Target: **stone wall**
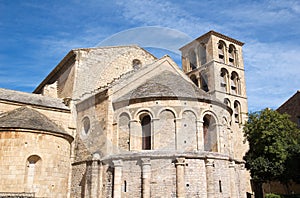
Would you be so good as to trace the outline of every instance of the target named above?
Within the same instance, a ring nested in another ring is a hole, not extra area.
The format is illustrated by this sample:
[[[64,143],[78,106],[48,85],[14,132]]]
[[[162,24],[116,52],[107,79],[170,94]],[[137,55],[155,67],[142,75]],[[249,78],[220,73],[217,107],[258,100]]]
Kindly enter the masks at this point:
[[[40,133],[39,131],[17,130],[0,131],[0,171],[1,175],[0,186],[0,192],[35,192],[37,197],[56,197],[64,198],[68,193],[68,182],[70,167],[70,144],[66,139],[47,133]]]
[[[86,182],[80,182],[81,187],[77,186],[78,190],[81,188],[85,197],[91,197],[91,192],[93,191],[92,184],[95,178],[99,176],[101,178],[99,182],[100,188],[100,197],[151,197],[155,198],[164,197],[195,197],[222,198],[227,197],[242,198],[246,197],[245,187],[241,186],[243,179],[243,174],[244,170],[240,168],[240,164],[236,164],[224,156],[212,153],[194,152],[187,153],[165,152],[157,151],[140,153],[135,152],[131,154],[118,155],[102,160],[98,164],[99,175],[94,175],[91,178],[92,169],[91,162],[87,162],[87,168],[84,175],[84,165],[76,164],[76,171],[80,170],[79,175],[83,176],[82,180]]]
[[[76,51],[79,60],[78,64],[76,81],[75,90],[73,98],[78,98],[84,94],[92,91],[100,87],[112,82],[114,79],[119,77],[123,74],[132,70],[133,70],[133,60],[137,59],[141,61],[141,66],[146,65],[151,63],[156,59],[152,55],[140,48],[135,46],[125,46],[121,47],[109,47],[89,49],[80,49]]]

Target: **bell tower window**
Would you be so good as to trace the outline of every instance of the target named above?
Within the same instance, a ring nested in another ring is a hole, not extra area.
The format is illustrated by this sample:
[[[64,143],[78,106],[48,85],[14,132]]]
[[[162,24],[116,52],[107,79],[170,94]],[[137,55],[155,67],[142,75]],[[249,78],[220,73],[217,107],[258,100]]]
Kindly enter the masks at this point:
[[[205,43],[201,43],[201,45],[199,47],[199,52],[201,65],[205,64],[207,60],[206,59],[206,48]]]
[[[190,69],[193,70],[197,68],[197,61],[196,54],[193,48],[191,51],[190,49],[189,55],[190,65]]]
[[[236,72],[232,72],[231,77],[231,89],[233,94],[240,94],[240,82],[238,74]]]
[[[224,67],[223,69],[222,67],[220,76],[221,78],[221,82],[220,84],[222,89],[226,92],[230,91],[228,90],[229,84],[228,86],[229,82],[228,84],[229,75],[228,72]]]
[[[221,63],[225,63],[225,54],[226,44],[224,43],[225,42],[220,40],[218,44],[218,54],[219,60]]]
[[[208,79],[206,74],[201,74],[200,72],[200,77],[201,89],[205,91],[206,92],[210,91],[209,90],[208,83]]]
[[[239,102],[237,101],[235,101],[234,104],[234,118],[236,123],[240,123],[241,121],[241,107]]]
[[[234,66],[236,61],[235,60],[235,56],[236,50],[234,46],[234,45],[231,44],[230,43],[228,52],[229,58],[228,57],[229,65],[230,65]]]
[[[192,80],[197,87],[199,87],[198,79],[197,79],[195,75],[191,75],[190,79]]]

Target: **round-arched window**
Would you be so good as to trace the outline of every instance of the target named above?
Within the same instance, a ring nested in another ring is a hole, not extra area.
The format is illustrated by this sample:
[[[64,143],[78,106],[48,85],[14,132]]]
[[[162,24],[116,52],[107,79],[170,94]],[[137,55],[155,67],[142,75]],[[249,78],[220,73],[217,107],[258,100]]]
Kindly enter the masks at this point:
[[[89,133],[90,127],[90,120],[87,116],[83,118],[82,123],[82,132],[85,136],[86,135]]]

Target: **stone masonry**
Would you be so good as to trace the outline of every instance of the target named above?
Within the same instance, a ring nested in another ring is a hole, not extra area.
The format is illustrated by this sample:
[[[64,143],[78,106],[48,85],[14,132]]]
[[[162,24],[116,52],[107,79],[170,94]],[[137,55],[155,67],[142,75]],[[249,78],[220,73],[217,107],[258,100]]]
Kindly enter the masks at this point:
[[[38,197],[102,197],[127,198],[135,197],[152,198],[167,197],[246,198],[246,192],[251,193],[249,173],[245,170],[242,158],[249,146],[244,142],[242,127],[247,118],[247,101],[242,49],[243,43],[219,33],[210,31],[182,47],[182,71],[168,55],[158,59],[138,46],[120,46],[77,49],[71,50],[46,78],[38,85],[33,94],[0,89],[0,174],[1,178],[0,193],[31,193]]]

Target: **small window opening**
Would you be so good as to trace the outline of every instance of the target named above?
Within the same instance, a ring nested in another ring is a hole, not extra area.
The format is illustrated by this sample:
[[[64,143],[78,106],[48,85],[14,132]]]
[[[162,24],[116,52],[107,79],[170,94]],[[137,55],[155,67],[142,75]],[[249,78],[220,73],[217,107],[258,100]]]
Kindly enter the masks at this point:
[[[124,190],[122,191],[127,192],[127,181],[125,179],[123,186],[124,184],[123,189]]]
[[[204,75],[200,74],[201,89],[205,91],[206,92],[210,91],[209,90],[208,85],[208,80],[207,75],[203,74]]]
[[[220,179],[219,182],[219,192],[222,193],[222,183]]]
[[[195,75],[191,75],[190,79],[191,79],[196,86],[199,87],[198,80]]]
[[[83,127],[83,132],[84,134],[88,134],[88,133],[90,129],[90,119],[88,117],[84,117],[82,121]]]
[[[299,129],[300,127],[300,116],[297,116],[297,125]]]
[[[132,65],[134,69],[139,69],[141,66],[141,61],[139,59],[135,59],[132,61]]]

